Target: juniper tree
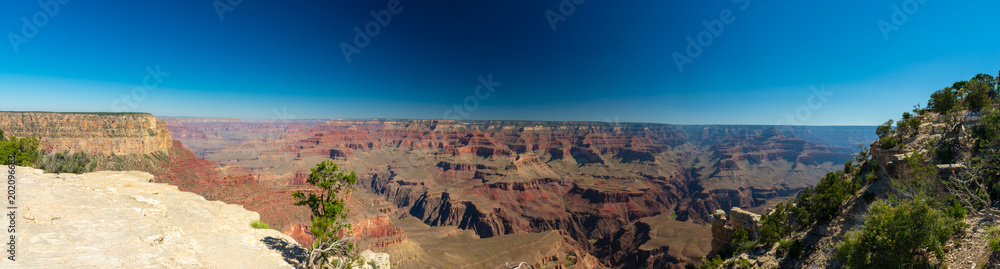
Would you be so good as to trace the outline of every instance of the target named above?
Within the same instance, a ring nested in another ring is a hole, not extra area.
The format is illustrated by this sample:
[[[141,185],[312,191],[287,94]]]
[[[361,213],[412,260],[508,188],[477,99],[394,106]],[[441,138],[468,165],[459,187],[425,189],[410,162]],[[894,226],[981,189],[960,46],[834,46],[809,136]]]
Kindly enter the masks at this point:
[[[298,190],[292,194],[296,201],[295,206],[308,206],[312,214],[310,232],[315,238],[310,247],[309,254],[305,263],[305,268],[350,267],[357,259],[357,251],[352,237],[345,236],[351,232],[351,224],[343,222],[348,212],[345,199],[353,190],[358,178],[353,171],[349,173],[341,169],[329,159],[312,168],[307,183],[317,186],[320,190],[304,193]]]

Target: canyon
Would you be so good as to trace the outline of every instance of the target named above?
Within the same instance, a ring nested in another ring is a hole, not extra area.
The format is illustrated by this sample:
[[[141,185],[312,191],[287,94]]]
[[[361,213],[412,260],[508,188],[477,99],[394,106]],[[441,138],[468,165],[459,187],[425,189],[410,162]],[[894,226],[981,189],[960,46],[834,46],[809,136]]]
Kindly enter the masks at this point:
[[[351,206],[355,222],[367,223],[355,231],[366,236],[372,248],[392,254],[392,265],[403,268],[424,266],[457,267],[490,257],[454,249],[483,248],[513,261],[526,261],[535,266],[562,266],[581,263],[586,267],[600,266],[623,267],[660,265],[676,267],[698,260],[711,249],[709,221],[714,210],[738,207],[759,211],[800,191],[848,160],[856,145],[870,143],[874,127],[673,125],[632,123],[359,119],[245,122],[233,119],[163,117],[173,135],[197,156],[234,170],[249,171],[256,184],[277,190],[302,188],[308,169],[321,160],[331,159],[359,176],[359,187]],[[555,249],[556,253],[513,254],[505,251],[524,243],[519,237],[545,238],[555,236],[563,239],[530,241],[553,244],[542,249]],[[308,216],[288,214],[276,226],[301,241],[311,240],[303,232]],[[505,262],[498,259],[485,262],[498,265]]]
[[[389,265],[401,268],[444,267],[493,267],[525,261],[534,267],[559,268],[572,265],[584,268],[654,266],[681,267],[688,262],[697,263],[711,248],[711,215],[718,209],[745,208],[756,213],[795,194],[850,159],[855,146],[873,141],[874,126],[745,126],[586,122],[484,121],[359,119],[242,121],[237,119],[161,117],[140,113],[109,114],[0,112],[0,129],[19,136],[38,136],[49,151],[67,150],[91,153],[95,170],[137,170],[153,174],[157,182],[167,183],[209,199],[240,205],[260,214],[260,219],[301,244],[310,243],[308,208],[293,206],[292,192],[316,190],[304,182],[315,163],[332,158],[341,168],[358,173],[359,184],[348,200],[349,219],[363,248],[390,254]]]

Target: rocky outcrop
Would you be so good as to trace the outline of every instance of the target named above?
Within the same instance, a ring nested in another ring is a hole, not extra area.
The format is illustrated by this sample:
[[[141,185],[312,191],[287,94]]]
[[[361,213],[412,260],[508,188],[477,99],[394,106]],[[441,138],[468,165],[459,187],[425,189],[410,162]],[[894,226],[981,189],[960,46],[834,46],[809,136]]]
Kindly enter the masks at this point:
[[[167,150],[172,146],[172,139],[166,123],[147,113],[61,113],[39,112],[0,112],[0,129],[6,134],[20,137],[31,136],[40,138],[40,147],[50,152],[60,152],[65,151],[107,155],[146,154]]]
[[[152,175],[142,172],[97,172],[78,175],[66,174],[44,174],[41,170],[18,167],[17,172],[18,203],[17,228],[18,266],[30,268],[66,268],[70,267],[117,268],[121,267],[292,268],[275,244],[295,241],[275,230],[250,228],[250,222],[259,219],[258,213],[246,210],[242,206],[207,200],[193,193],[179,191],[176,186],[155,182]]]
[[[726,216],[726,212],[722,210],[716,210],[711,217],[712,235],[711,247],[713,254],[727,246],[732,240],[734,231],[741,229],[745,231],[750,240],[757,240],[760,235],[760,215],[746,211],[737,207],[732,207],[728,214],[728,219]]]
[[[712,235],[711,248],[714,253],[722,249],[731,242],[733,231],[729,225],[725,210],[718,209],[712,215],[710,221]]]

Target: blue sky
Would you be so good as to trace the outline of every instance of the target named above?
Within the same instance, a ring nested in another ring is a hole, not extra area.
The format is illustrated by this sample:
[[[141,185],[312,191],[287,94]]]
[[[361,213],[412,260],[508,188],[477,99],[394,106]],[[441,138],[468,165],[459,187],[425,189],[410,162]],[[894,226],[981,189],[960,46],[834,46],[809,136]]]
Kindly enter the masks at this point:
[[[981,73],[995,75],[1000,68],[999,1],[826,1],[584,1],[569,8],[570,1],[402,1],[389,13],[389,1],[208,1],[52,1],[44,7],[33,1],[6,1],[0,9],[0,31],[6,38],[0,44],[0,92],[5,96],[0,110],[87,111],[139,111],[164,116],[236,117],[245,119],[296,118],[423,118],[614,121],[689,124],[750,124],[875,125],[925,102],[931,92]],[[355,28],[371,23],[379,25],[377,34],[347,62],[341,43],[355,45]],[[688,56],[688,36],[697,41],[700,34],[706,46],[679,71],[673,53]],[[383,27],[370,12],[392,15]],[[552,27],[546,11],[563,18]],[[493,91],[480,87],[491,74]],[[883,36],[879,20],[894,28]],[[159,66],[159,76],[146,78],[151,72]]]

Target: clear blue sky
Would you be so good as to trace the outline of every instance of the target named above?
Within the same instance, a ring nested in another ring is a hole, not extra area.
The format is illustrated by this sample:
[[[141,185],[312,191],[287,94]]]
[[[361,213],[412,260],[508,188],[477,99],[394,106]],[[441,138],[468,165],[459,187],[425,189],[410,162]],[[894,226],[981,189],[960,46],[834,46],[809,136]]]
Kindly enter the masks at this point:
[[[233,0],[221,0],[223,20],[212,1],[58,1],[58,11],[31,1],[4,1],[0,13],[0,91],[4,96],[0,110],[91,111],[142,111],[164,116],[203,116],[272,119],[276,108],[295,118],[443,118],[453,105],[476,100],[479,106],[461,118],[484,119],[617,121],[692,124],[774,124],[794,113],[792,124],[823,125],[875,125],[925,102],[931,92],[981,73],[996,75],[1000,67],[1000,21],[998,1],[767,1],[583,1],[552,28],[546,10],[559,14],[560,0],[402,1],[389,21],[349,63],[342,52],[341,42],[354,45],[355,27],[364,28],[390,1],[297,1]],[[680,72],[672,54],[686,54],[687,38],[712,35],[703,22],[717,20],[728,9],[721,31]],[[145,79],[151,90],[136,91],[143,100],[123,102],[157,64],[166,77]],[[476,97],[479,76],[490,75],[499,86],[488,96]],[[814,86],[834,95],[811,99]],[[896,30],[885,35],[880,31],[880,19]],[[895,4],[906,17],[893,19]],[[26,30],[23,18],[34,21]]]

